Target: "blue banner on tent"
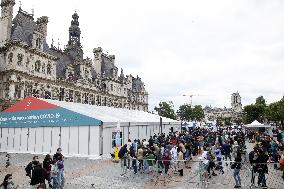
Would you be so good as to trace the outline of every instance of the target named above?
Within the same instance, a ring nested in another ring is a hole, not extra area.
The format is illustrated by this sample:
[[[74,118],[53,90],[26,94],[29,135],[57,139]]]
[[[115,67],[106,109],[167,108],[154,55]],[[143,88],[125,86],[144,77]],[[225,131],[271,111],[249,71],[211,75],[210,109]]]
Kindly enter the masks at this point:
[[[0,113],[0,127],[29,127],[50,126],[80,126],[95,125],[99,126],[102,125],[102,121],[96,119],[91,117],[62,108],[50,108],[52,109],[32,110],[28,111],[10,112],[6,112]]]

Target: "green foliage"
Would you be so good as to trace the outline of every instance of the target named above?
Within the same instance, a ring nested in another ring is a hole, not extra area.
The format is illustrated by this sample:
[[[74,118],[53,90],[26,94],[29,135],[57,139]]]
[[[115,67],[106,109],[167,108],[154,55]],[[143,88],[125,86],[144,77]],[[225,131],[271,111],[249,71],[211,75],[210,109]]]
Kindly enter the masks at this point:
[[[193,120],[200,121],[205,117],[203,109],[201,105],[195,105],[193,109],[192,110],[192,116]]]
[[[280,122],[281,122],[282,128],[284,125],[284,101],[282,98],[282,100],[272,103],[267,107],[266,112],[266,116],[269,121]]]
[[[227,126],[231,126],[232,124],[231,120],[232,122],[232,118],[230,117],[225,117],[224,120],[225,125]]]
[[[253,122],[254,120],[258,120],[260,122],[264,122],[265,114],[265,109],[266,107],[262,104],[250,104],[252,105],[248,105],[244,107],[244,112],[245,116],[244,118],[244,122],[248,124],[249,123]]]
[[[191,121],[192,119],[192,111],[193,111],[191,107],[191,105],[187,104],[182,105],[180,106],[178,111],[177,112],[178,115],[182,121]]]
[[[172,101],[168,102],[169,103],[165,102],[160,102],[158,107],[155,107],[154,110],[158,112],[158,115],[169,118],[174,119],[176,119],[176,115],[174,110],[174,106]]]
[[[265,121],[267,109],[266,105],[266,101],[263,96],[260,96],[256,98],[256,100],[255,104],[248,105],[244,107],[244,115],[243,119],[244,123],[248,124],[249,123],[253,122],[254,120],[258,120],[258,121],[263,123]]]

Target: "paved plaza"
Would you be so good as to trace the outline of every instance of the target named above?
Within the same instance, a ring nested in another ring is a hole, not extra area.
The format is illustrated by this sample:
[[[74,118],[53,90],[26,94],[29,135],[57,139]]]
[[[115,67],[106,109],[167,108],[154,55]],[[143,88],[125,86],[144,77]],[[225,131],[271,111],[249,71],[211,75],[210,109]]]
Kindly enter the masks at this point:
[[[148,174],[133,174],[133,170],[129,170],[124,176],[119,175],[121,172],[119,163],[114,163],[110,160],[92,160],[84,158],[66,157],[65,164],[66,189],[93,188],[99,188],[103,189],[107,188],[122,189],[170,188],[174,189],[193,188],[191,189],[198,188],[226,189],[233,188],[234,184],[233,173],[229,166],[224,166],[225,174],[218,174],[210,179],[206,186],[200,184],[199,165],[198,161],[194,162],[191,162],[191,168],[186,168],[184,171],[184,176],[182,177],[170,170],[169,175],[166,176],[152,172]],[[0,153],[0,175],[1,181],[7,173],[13,173],[14,181],[22,188],[29,188],[29,178],[25,176],[24,166],[32,159],[33,155],[29,154],[11,154],[11,165],[7,168],[4,167],[5,163],[5,153]],[[272,163],[269,167],[269,172],[267,181],[267,185],[271,188],[275,188],[279,189],[284,188],[284,183],[281,177],[281,172],[273,169]],[[251,174],[249,165],[244,165],[241,170],[242,188],[249,188]],[[249,150],[252,148],[252,144],[247,144]],[[40,156],[40,160],[44,160],[44,156]],[[193,160],[198,160],[195,156]]]

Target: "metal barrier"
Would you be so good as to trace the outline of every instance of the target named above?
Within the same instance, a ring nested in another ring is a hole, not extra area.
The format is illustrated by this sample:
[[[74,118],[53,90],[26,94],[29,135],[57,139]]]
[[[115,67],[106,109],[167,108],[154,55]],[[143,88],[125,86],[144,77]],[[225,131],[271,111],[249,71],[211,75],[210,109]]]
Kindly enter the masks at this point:
[[[226,188],[233,188],[235,184],[233,175],[234,173],[234,169],[231,169],[230,165],[234,163],[234,161],[214,161],[215,167],[210,170],[211,174],[207,176],[207,168],[204,164],[202,160],[197,160],[189,162],[185,160],[170,160],[171,165],[170,170],[166,176],[165,171],[161,172],[161,170],[158,166],[160,162],[165,162],[164,160],[146,159],[143,161],[151,161],[155,163],[152,167],[152,173],[146,175],[149,175],[151,182],[154,182],[156,186],[166,183],[171,186],[171,182],[183,186],[187,186],[193,188]],[[240,170],[241,186],[247,188],[275,188],[279,189],[284,188],[284,180],[280,177],[282,176],[282,172],[278,170],[274,169],[274,165],[278,165],[280,163],[260,163],[253,165],[249,164],[249,163],[245,161],[241,163],[242,165]],[[191,169],[184,168],[184,174],[182,179],[178,179],[177,171],[174,171],[175,167],[180,164],[184,164],[185,162],[191,164]],[[253,171],[253,167],[262,165],[266,164],[268,168],[268,174],[266,174],[260,175],[258,171],[257,172]],[[259,182],[259,179],[262,179],[263,175],[265,176],[265,182],[267,187],[261,187],[262,182]],[[219,174],[213,176],[212,171]],[[252,177],[255,177],[255,182],[252,182]],[[215,169],[219,166],[219,170]],[[217,165],[220,163],[221,165]]]
[[[155,162],[151,167],[149,173],[144,172],[135,174],[133,169],[125,169],[126,173],[122,175],[121,163],[112,163],[110,159],[98,160],[92,160],[84,158],[69,158],[67,157],[65,161],[66,181],[66,188],[137,188],[184,188],[201,189],[205,188],[222,189],[224,188],[229,189],[233,188],[235,183],[233,176],[233,171],[230,167],[230,163],[234,162],[221,160],[224,172],[223,175],[221,171],[213,169],[217,175],[216,177],[211,174],[211,178],[206,179],[206,171],[203,163],[195,157],[189,161],[184,160],[170,161],[171,165],[168,174],[165,174],[165,169],[158,166],[164,160],[156,161],[155,159],[143,160]],[[31,159],[33,155],[25,154],[11,154],[11,165],[5,169],[5,154],[0,154],[0,178],[4,178],[5,174],[9,173],[13,173],[16,183],[21,185],[21,188],[27,188],[29,179],[25,175],[24,168]],[[275,188],[279,189],[284,188],[284,184],[281,171],[274,169],[275,163],[267,163],[268,169],[268,174],[266,174],[266,183],[269,188]],[[256,188],[251,186],[252,166],[246,161],[242,163],[242,167],[240,172],[242,188]],[[174,170],[176,165],[178,171],[178,165],[184,169],[184,173],[183,177],[179,176],[179,172]],[[255,175],[255,184],[257,187],[258,175]],[[40,156],[40,160],[43,160],[44,156]],[[220,162],[214,161],[216,165]],[[130,167],[132,164],[131,159],[130,161]],[[192,168],[185,168],[189,166]],[[119,185],[116,187],[115,184]],[[124,161],[122,165],[124,166]]]

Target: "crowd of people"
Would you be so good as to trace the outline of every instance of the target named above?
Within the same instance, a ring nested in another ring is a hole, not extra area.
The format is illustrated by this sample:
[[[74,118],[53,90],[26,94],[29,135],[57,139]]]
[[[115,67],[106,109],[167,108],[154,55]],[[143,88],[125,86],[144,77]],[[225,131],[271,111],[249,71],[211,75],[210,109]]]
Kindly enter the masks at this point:
[[[166,176],[172,173],[184,176],[184,169],[190,169],[192,165],[193,160],[199,163],[198,175],[200,175],[201,181],[207,183],[217,175],[222,175],[225,173],[224,166],[230,166],[235,183],[234,189],[242,187],[242,179],[240,175],[240,171],[244,165],[249,165],[251,172],[251,185],[255,185],[263,187],[267,186],[266,180],[269,169],[267,164],[272,163],[274,169],[282,171],[282,178],[284,181],[284,147],[283,132],[274,129],[275,137],[270,136],[262,132],[256,132],[252,130],[233,129],[229,127],[226,128],[220,128],[216,131],[203,128],[193,128],[189,130],[184,130],[180,132],[171,132],[168,134],[156,134],[148,139],[139,140],[139,139],[132,141],[129,139],[127,144],[124,144],[119,150],[118,155],[121,165],[121,176],[124,176],[128,170],[133,170],[133,174],[146,174],[155,173]],[[41,164],[38,156],[34,156],[31,162],[25,168],[26,176],[30,177],[30,184],[32,189],[42,189],[46,188],[46,184],[53,189],[60,189],[64,188],[64,158],[61,152],[61,148],[58,148],[56,153],[52,156],[47,154]],[[19,187],[13,181],[12,174],[7,174],[0,186],[0,189],[14,189]],[[246,141],[255,143],[252,151],[246,150]],[[7,158],[6,167],[10,166],[10,156],[6,156]]]
[[[252,130],[233,129],[229,127],[227,128],[220,128],[216,131],[203,128],[196,128],[180,132],[172,132],[167,135],[163,134],[156,134],[148,139],[139,140],[139,139],[132,141],[129,139],[128,143],[122,146],[118,154],[121,164],[121,177],[129,170],[133,169],[134,174],[141,173],[148,174],[151,172],[168,175],[170,170],[179,175],[183,176],[185,168],[190,168],[190,162],[194,156],[199,161],[201,178],[207,183],[211,179],[218,174],[224,174],[224,166],[228,166],[232,169],[235,182],[234,188],[239,188],[242,186],[240,174],[240,170],[244,164],[249,164],[251,171],[251,185],[256,185],[255,180],[257,174],[257,186],[266,187],[266,174],[268,174],[268,163],[274,163],[274,168],[283,172],[282,178],[278,178],[284,180],[284,143],[281,131],[277,130],[278,133],[276,141],[273,137],[261,132],[256,132]],[[246,150],[246,141],[254,142],[255,146],[251,152]]]
[[[63,189],[64,187],[64,157],[61,152],[62,152],[62,148],[58,148],[56,153],[55,153],[52,158],[50,154],[46,155],[42,163],[39,161],[39,157],[35,155],[32,160],[25,168],[26,176],[30,177],[30,183],[31,189],[43,189],[47,188],[46,185],[46,181],[48,184],[49,188],[56,189]],[[4,179],[4,180],[0,186],[0,189],[16,189],[20,187],[14,183],[13,180],[12,174],[7,174]]]

